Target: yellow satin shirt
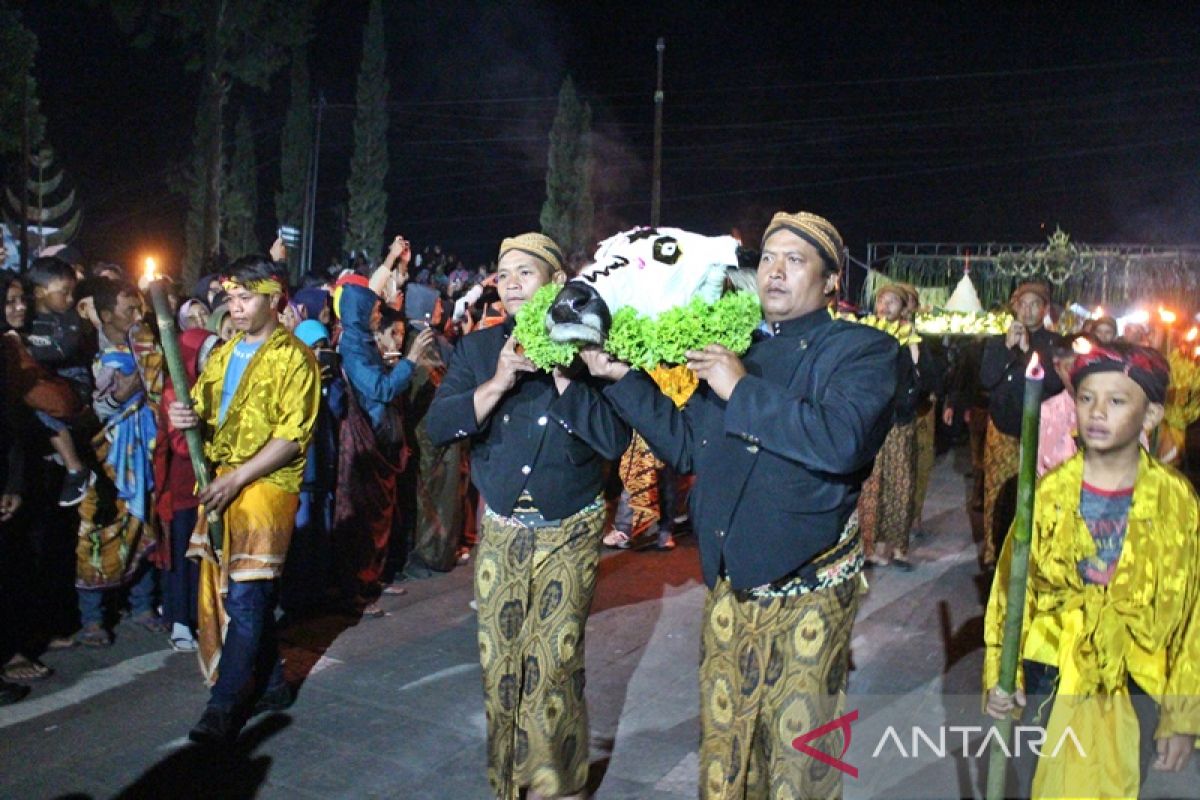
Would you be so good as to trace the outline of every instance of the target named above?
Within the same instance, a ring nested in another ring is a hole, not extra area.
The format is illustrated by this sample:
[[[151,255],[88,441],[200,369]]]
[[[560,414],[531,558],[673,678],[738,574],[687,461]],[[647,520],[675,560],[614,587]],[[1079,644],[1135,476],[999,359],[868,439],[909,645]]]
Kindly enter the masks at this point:
[[[1123,693],[1130,676],[1162,705],[1156,739],[1178,734],[1200,734],[1200,500],[1186,477],[1142,452],[1129,513],[1126,537],[1115,573],[1108,586],[1085,584],[1076,565],[1096,553],[1096,545],[1079,511],[1083,474],[1083,453],[1078,453],[1043,477],[1037,486],[1022,637],[1022,658],[1057,666],[1060,671],[1059,694],[1081,696]],[[985,625],[984,691],[997,684],[1013,536],[1009,535],[1002,550],[987,609]]]
[[[213,351],[191,393],[196,410],[211,434],[205,446],[206,457],[213,463],[236,468],[256,455],[271,438],[295,441],[300,448],[297,458],[262,479],[287,492],[298,493],[301,485],[307,448],[315,427],[320,401],[320,373],[314,357],[307,347],[281,326],[276,328],[251,359],[231,400],[223,422],[217,421],[226,370],[235,346],[245,336],[241,333]]]

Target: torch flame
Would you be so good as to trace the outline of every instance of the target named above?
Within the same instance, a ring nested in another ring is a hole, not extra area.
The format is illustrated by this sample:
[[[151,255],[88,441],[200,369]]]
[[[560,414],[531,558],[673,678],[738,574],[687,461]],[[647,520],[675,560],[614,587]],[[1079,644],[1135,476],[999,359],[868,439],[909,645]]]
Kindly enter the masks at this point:
[[[1044,376],[1044,371],[1040,365],[1038,353],[1034,350],[1025,374],[1026,378],[1030,380],[1042,380]]]
[[[1097,319],[1103,317],[1105,314],[1104,306],[1098,305],[1095,309],[1092,314],[1092,319]]]
[[[1158,313],[1163,324],[1168,326],[1174,324],[1177,318],[1176,314],[1160,305],[1158,311]]]
[[[156,280],[158,276],[156,270],[156,260],[152,257],[147,257],[145,260],[145,276],[148,281],[152,281]]]
[[[1200,346],[1198,346],[1194,349],[1193,353],[1193,357],[1200,358]]]
[[[1075,340],[1072,345],[1072,351],[1078,355],[1086,355],[1092,352],[1092,344],[1088,339],[1080,337]]]
[[[1200,334],[1200,328],[1193,326],[1188,332],[1185,337],[1185,341],[1191,342],[1195,341]]]

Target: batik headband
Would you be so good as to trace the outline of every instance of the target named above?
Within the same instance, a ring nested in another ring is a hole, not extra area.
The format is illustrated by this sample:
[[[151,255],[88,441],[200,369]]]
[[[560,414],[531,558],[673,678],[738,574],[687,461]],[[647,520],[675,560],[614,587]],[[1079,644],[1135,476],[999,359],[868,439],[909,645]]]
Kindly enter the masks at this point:
[[[781,229],[789,230],[799,236],[813,246],[830,262],[834,264],[840,269],[845,266],[845,256],[843,240],[836,228],[827,219],[811,213],[802,211],[794,214],[779,212],[774,215],[763,237],[764,242],[775,232]]]
[[[564,268],[562,252],[558,245],[550,238],[542,234],[536,233],[527,233],[517,236],[503,239],[497,259],[502,258],[508,251],[517,250],[539,258],[547,262],[551,268],[552,273],[561,272]]]
[[[285,290],[281,281],[276,278],[267,278],[249,281],[241,281],[231,276],[224,276],[221,281],[222,286],[226,293],[238,288],[242,288],[253,293],[268,295],[276,293],[284,294]]]
[[[1138,384],[1152,403],[1161,403],[1165,401],[1170,378],[1170,366],[1161,353],[1151,348],[1120,343],[1107,346],[1092,344],[1089,351],[1077,354],[1070,373],[1072,383],[1076,388],[1089,375],[1104,372],[1120,372]]]

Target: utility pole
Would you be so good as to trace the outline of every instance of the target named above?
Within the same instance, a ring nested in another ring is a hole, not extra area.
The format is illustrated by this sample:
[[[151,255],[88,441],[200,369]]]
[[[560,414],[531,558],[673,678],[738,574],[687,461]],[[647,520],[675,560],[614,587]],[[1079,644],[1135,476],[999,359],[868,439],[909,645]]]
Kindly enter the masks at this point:
[[[662,136],[663,104],[664,97],[663,88],[663,55],[665,48],[665,42],[663,38],[659,37],[656,44],[657,58],[657,82],[654,96],[655,114],[652,189],[650,222],[652,227],[657,227],[660,223],[661,197]]]
[[[311,274],[313,249],[313,230],[315,226],[315,210],[319,169],[319,157],[322,115],[327,102],[322,92],[315,104],[316,109],[314,135],[309,164],[308,177],[305,196],[305,216],[302,242],[301,265],[301,275]]]

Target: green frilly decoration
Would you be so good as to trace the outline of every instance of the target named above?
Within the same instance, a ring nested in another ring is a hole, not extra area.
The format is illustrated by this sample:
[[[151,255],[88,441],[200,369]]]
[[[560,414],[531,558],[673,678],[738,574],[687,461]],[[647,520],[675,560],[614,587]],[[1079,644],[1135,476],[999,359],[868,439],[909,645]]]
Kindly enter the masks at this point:
[[[741,356],[751,345],[751,335],[762,319],[759,301],[755,293],[742,291],[727,294],[711,305],[698,297],[686,305],[672,308],[655,318],[644,317],[629,306],[616,312],[604,349],[613,356],[643,370],[649,370],[660,365],[684,364],[686,351],[718,342]],[[579,348],[574,344],[564,344],[551,341],[544,325],[545,315],[561,287],[555,285],[542,286],[517,312],[514,335],[527,357],[541,369],[548,371],[559,365],[565,366],[573,360]]]

